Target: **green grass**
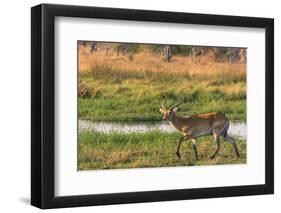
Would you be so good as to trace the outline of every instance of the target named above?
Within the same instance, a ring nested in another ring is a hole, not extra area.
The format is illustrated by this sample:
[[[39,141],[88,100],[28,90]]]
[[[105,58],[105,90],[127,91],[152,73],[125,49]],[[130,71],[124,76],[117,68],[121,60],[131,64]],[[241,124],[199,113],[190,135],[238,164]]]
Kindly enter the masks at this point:
[[[79,99],[79,118],[82,119],[96,121],[136,122],[139,121],[159,121],[162,119],[162,115],[160,114],[159,109],[161,105],[162,99],[158,99],[151,97],[142,97],[138,99],[127,97],[121,98],[114,97],[110,98]],[[205,101],[198,101],[190,103],[184,103],[179,107],[178,114],[183,116],[216,111],[224,112],[230,120],[246,120],[245,107],[246,109],[246,100],[228,101],[226,102],[222,100],[218,99],[214,99],[208,103],[210,104],[205,104]],[[171,104],[179,101],[172,99]]]
[[[176,152],[177,144],[176,140],[180,137],[180,133],[165,133],[157,131],[153,131],[145,133],[128,133],[130,134],[113,132],[107,134],[94,131],[82,131],[79,134],[78,170],[105,169],[110,169],[133,168],[182,166],[205,165],[236,164],[242,164],[246,163],[246,145],[245,141],[239,140],[237,142],[238,149],[240,153],[240,158],[236,158],[231,145],[221,139],[221,149],[216,158],[212,160],[210,158],[215,150],[215,143],[212,137],[204,137],[197,139],[198,144],[199,160],[195,162],[192,145],[190,141],[183,143],[181,147],[181,159],[178,159],[175,153]]]
[[[93,72],[79,73],[79,118],[96,121],[117,121],[121,122],[140,121],[157,121],[161,120],[161,115],[159,109],[162,103],[162,95],[168,94],[168,100],[167,105],[171,106],[185,97],[187,101],[179,107],[179,113],[183,115],[190,115],[215,111],[220,111],[226,114],[230,120],[246,120],[246,79],[242,76],[233,74],[225,75],[227,74],[215,75],[208,78],[200,75],[196,76],[192,76],[185,74],[172,74],[168,72],[162,73],[155,73],[146,71],[142,72],[111,71],[106,68],[103,73],[101,70]]]

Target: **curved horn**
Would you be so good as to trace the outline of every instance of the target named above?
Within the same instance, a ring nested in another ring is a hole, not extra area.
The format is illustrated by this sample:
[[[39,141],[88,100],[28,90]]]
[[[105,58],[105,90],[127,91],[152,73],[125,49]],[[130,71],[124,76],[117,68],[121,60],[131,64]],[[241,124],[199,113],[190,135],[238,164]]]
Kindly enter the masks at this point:
[[[169,108],[171,110],[185,102],[185,101],[184,97],[180,102],[176,104]]]
[[[165,108],[165,105],[167,100],[167,96],[163,96],[164,100],[162,104],[162,108]]]

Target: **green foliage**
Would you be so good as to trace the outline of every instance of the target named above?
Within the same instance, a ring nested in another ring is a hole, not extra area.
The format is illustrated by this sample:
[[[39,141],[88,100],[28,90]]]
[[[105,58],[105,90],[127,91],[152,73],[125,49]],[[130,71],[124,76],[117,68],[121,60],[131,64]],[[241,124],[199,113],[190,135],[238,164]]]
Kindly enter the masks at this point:
[[[163,46],[164,45],[155,44],[153,45],[149,45],[149,49],[150,48],[152,52],[157,53],[159,53],[159,51]]]
[[[191,51],[191,46],[181,45],[172,45],[172,51],[174,55],[180,55],[185,56],[190,55]]]
[[[120,52],[128,54],[134,54],[140,52],[140,51],[142,47],[140,44],[131,44],[121,43],[119,44],[118,44],[114,46],[114,50],[117,52]]]

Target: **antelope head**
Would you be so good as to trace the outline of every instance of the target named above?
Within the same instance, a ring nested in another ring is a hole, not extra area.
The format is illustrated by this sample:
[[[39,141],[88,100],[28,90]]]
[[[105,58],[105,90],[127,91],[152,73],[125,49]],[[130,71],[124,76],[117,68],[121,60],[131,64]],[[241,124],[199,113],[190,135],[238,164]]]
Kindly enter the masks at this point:
[[[167,96],[163,96],[164,100],[160,109],[159,109],[160,111],[163,115],[163,121],[169,120],[167,121],[172,121],[173,119],[176,115],[177,107],[184,102],[184,99],[178,103],[169,108],[165,106],[167,100]]]

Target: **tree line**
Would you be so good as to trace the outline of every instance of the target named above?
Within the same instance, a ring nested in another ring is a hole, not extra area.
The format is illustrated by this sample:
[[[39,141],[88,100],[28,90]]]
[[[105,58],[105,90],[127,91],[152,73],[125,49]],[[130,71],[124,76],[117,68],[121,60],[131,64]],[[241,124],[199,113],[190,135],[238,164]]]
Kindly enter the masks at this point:
[[[93,53],[100,51],[104,51],[106,55],[111,55],[116,54],[117,56],[124,55],[133,56],[133,55],[144,51],[148,51],[157,54],[162,57],[164,57],[167,62],[172,62],[173,56],[186,56],[191,57],[191,62],[195,64],[200,64],[203,57],[207,55],[211,55],[215,62],[241,63],[247,63],[247,55],[246,48],[226,47],[206,47],[202,46],[182,45],[145,44],[119,43],[112,43],[90,42],[80,41],[79,46],[90,46],[90,52]]]

